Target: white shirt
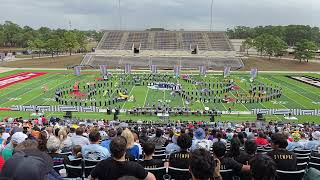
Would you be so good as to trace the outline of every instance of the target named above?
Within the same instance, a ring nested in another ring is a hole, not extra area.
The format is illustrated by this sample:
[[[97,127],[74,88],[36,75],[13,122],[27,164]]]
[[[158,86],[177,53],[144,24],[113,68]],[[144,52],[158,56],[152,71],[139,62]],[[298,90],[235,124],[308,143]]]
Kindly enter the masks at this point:
[[[71,139],[73,146],[78,145],[82,146],[87,145],[91,144],[90,143],[88,139],[88,138],[82,136],[76,135],[72,137],[71,138]]]

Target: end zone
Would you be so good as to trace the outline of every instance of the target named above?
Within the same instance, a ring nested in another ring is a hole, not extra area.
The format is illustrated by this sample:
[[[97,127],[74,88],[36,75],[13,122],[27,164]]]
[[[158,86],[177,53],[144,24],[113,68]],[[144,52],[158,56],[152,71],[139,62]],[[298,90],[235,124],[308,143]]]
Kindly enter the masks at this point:
[[[0,79],[0,89],[4,88],[17,83],[31,79],[36,77],[41,76],[48,73],[45,72],[22,72],[20,73],[8,76],[1,78]]]

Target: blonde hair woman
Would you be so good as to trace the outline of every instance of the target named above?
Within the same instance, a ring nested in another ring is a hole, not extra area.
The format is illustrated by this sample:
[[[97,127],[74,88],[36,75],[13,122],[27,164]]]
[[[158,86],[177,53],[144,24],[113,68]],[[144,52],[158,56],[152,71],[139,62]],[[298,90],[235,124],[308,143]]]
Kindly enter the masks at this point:
[[[60,142],[60,146],[61,152],[71,152],[72,148],[72,142],[70,137],[69,137],[67,132],[66,129],[61,129],[60,131],[59,129],[58,135]]]
[[[129,160],[139,160],[139,148],[138,146],[134,144],[134,138],[133,134],[130,130],[126,128],[122,133],[121,136],[125,138],[127,142],[127,153],[126,155],[128,156]]]

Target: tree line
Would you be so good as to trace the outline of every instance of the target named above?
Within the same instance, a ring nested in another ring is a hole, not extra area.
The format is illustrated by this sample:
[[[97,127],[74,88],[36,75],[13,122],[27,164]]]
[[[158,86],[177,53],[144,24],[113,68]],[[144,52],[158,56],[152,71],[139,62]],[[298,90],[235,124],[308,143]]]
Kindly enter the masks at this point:
[[[264,54],[268,55],[270,60],[270,56],[275,56],[279,57],[284,55],[288,46],[293,47],[294,53],[295,58],[301,61],[304,60],[308,62],[311,59],[315,58],[316,52],[320,43],[320,31],[318,27],[312,27],[305,25],[289,25],[287,26],[262,26],[254,27],[238,26],[232,29],[227,30],[228,37],[231,39],[245,39],[242,45],[247,50],[253,47],[262,55]]]
[[[80,51],[86,51],[87,44],[91,41],[99,41],[102,37],[103,33],[92,30],[92,31],[69,30],[61,29],[51,29],[47,27],[42,27],[38,29],[33,29],[32,27],[26,26],[22,27],[10,21],[5,21],[5,23],[0,25],[0,47],[21,48],[26,48],[26,49],[38,52],[39,57],[43,52],[49,53],[53,56],[55,55],[59,55],[59,53],[63,53],[68,51],[71,56],[73,50]]]

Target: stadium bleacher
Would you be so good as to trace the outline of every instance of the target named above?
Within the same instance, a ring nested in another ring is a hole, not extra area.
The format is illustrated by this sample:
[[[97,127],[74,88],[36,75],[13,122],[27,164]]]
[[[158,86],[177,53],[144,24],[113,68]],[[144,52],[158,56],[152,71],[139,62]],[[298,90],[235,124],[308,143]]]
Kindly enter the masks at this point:
[[[134,67],[147,68],[152,64],[156,65],[160,68],[171,68],[175,65],[180,65],[184,68],[196,68],[199,66],[206,66],[209,68],[221,68],[227,66],[234,68],[239,68],[243,67],[243,63],[241,59],[237,57],[235,52],[225,32],[190,31],[106,31],[102,39],[99,43],[95,52],[85,56],[82,61],[81,65],[97,66],[102,64],[106,64],[110,67],[122,67],[126,64],[130,64]]]

